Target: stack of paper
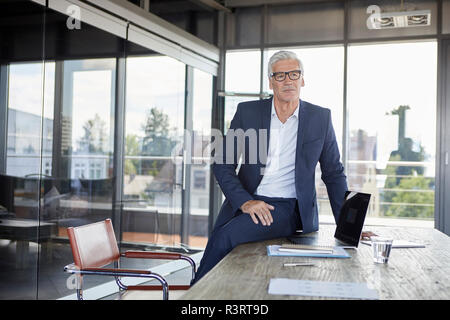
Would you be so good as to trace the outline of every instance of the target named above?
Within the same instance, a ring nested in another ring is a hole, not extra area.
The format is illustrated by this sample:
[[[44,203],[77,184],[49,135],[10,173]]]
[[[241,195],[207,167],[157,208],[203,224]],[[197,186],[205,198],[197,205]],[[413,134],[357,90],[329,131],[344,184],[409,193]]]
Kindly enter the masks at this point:
[[[329,258],[350,258],[350,256],[343,248],[339,247],[333,247],[332,253],[328,252],[324,253],[319,250],[298,249],[294,250],[294,249],[288,251],[284,250],[280,250],[281,245],[268,245],[267,248],[268,256],[297,256],[306,257]]]
[[[298,244],[282,244],[279,248],[278,250],[282,252],[306,253],[321,254],[333,254],[333,247],[321,246],[306,245]]]

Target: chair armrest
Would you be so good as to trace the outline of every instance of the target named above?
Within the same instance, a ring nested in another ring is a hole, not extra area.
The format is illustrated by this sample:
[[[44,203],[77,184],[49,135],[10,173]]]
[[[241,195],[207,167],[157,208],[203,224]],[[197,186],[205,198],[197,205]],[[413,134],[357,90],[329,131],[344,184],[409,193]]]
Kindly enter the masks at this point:
[[[80,270],[81,273],[92,273],[90,272],[99,273],[108,273],[120,276],[121,275],[127,274],[138,275],[146,275],[153,274],[153,272],[146,270],[126,269],[103,268],[102,268],[85,268]]]
[[[177,253],[154,252],[144,251],[137,251],[129,250],[121,254],[122,257],[131,258],[152,259],[161,259],[176,260],[180,259],[182,255]]]

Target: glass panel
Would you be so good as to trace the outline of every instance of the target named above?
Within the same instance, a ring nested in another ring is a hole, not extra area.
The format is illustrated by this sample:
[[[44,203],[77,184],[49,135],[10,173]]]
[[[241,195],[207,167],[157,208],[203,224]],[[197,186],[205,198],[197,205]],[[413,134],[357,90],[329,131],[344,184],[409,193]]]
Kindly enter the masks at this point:
[[[47,157],[43,157],[43,171],[46,169],[44,159],[51,159],[51,169],[42,177],[41,194],[43,206],[40,215],[42,249],[40,253],[39,278],[39,299],[55,299],[75,293],[71,275],[62,272],[64,266],[74,262],[68,241],[67,228],[74,227],[112,218],[114,185],[115,181],[112,175],[112,166],[115,94],[116,60],[112,59],[91,59],[56,61],[53,75],[46,82],[58,81],[57,87],[62,87],[61,93],[53,96],[50,100],[56,100],[54,106],[58,109],[54,113],[53,104],[48,106],[51,112],[44,110],[44,114],[52,114],[49,124],[52,129],[52,149]],[[83,283],[83,290],[111,281],[110,277],[90,276]],[[42,238],[44,225],[51,225],[55,230],[53,235],[48,239]]]
[[[156,55],[152,56],[127,57],[126,94],[126,136],[124,174],[124,200],[127,201],[123,213],[123,233],[122,238],[124,242],[165,245],[178,245],[180,240],[182,165],[178,160],[182,159],[179,153],[175,153],[176,158],[172,158],[172,151],[177,144],[183,144],[184,124],[185,65],[170,57]]]
[[[94,59],[90,60],[73,60],[64,62],[63,123],[62,150],[66,172],[60,173],[73,179],[102,179],[112,176],[112,164],[111,160],[113,148],[113,124],[115,76],[115,59]]]
[[[437,42],[424,42],[349,46],[348,55],[348,89],[349,145],[348,178],[350,188],[367,192],[373,195],[368,213],[369,217],[404,217],[433,220],[434,214],[434,202],[436,129],[436,98]],[[420,60],[420,71],[414,68]]]
[[[335,47],[295,48],[288,48],[285,50],[294,51],[303,63],[305,86],[301,88],[300,98],[314,104],[331,109],[332,121],[339,149],[341,153],[341,162],[342,160],[343,100],[343,82],[344,60],[344,50],[343,46],[337,46]],[[316,183],[318,206],[320,215],[331,215],[332,213],[325,185],[321,179],[320,163],[316,168]],[[273,93],[268,87],[268,80],[264,81],[264,88],[265,92]],[[282,49],[273,49],[268,51],[268,59],[276,52]],[[268,67],[266,64],[264,73],[267,79]],[[332,223],[335,220],[331,219]]]
[[[254,100],[259,100],[258,98],[250,96],[247,97],[243,96],[226,96],[225,98],[225,102],[224,123],[224,134],[226,135],[227,132],[230,126],[232,120],[236,112],[238,104],[242,102]]]
[[[10,65],[9,70],[8,136],[7,149],[7,175],[23,177],[39,176],[42,167],[42,174],[51,175],[51,161],[53,137],[53,113],[54,79],[55,65],[52,61],[44,64],[40,63],[15,63]],[[41,122],[43,110],[43,125]],[[44,90],[44,97],[41,90]],[[45,71],[45,79],[43,76]]]
[[[213,76],[197,69],[194,69],[193,98],[193,108],[192,112],[193,116],[193,156],[191,168],[191,182],[189,195],[190,199],[189,238],[189,246],[205,248],[208,237],[208,222],[209,210],[210,188],[210,158],[206,155],[210,155],[209,149],[206,148],[210,144],[211,134],[211,128],[213,80]],[[203,155],[207,156],[204,159]]]
[[[44,7],[28,1],[13,0],[0,2],[0,78],[0,117],[2,124],[0,134],[0,160],[1,164],[0,168],[0,300],[37,299],[38,255],[43,243],[37,238],[46,239],[55,231],[51,226],[42,226],[39,234],[39,218],[40,210],[39,201],[40,191],[41,155],[51,151],[51,139],[44,144],[40,142],[43,134],[48,138],[49,130],[47,115],[43,113],[45,95],[51,92],[52,87],[44,84],[44,76],[52,74],[52,64],[44,64],[42,55]]]
[[[230,92],[253,93],[260,93],[260,63],[261,55],[260,51],[228,51],[226,54],[225,86],[225,91]]]

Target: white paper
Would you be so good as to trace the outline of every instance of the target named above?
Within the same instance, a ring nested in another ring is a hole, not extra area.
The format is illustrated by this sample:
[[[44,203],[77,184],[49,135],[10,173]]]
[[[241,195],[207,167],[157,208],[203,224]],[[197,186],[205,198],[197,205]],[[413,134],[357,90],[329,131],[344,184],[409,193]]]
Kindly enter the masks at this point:
[[[313,281],[281,278],[274,278],[270,280],[268,292],[269,294],[280,295],[296,295],[322,297],[339,298],[362,299],[378,299],[378,294],[376,290],[368,288],[366,283],[334,282]]]
[[[406,240],[393,240],[392,247],[393,248],[425,248],[425,245],[423,244],[413,242]],[[371,246],[371,241],[359,241],[362,243]]]

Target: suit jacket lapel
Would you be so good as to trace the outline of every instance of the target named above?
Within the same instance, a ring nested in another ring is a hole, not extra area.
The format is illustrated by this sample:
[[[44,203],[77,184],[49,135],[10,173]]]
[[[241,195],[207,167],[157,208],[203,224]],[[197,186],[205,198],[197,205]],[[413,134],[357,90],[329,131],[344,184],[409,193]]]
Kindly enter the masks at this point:
[[[261,164],[261,168],[265,167],[267,163],[268,151],[270,136],[271,111],[272,107],[272,99],[264,100],[262,107],[260,120],[261,120],[260,128],[256,129],[265,129],[267,134],[266,139],[259,142],[259,145],[262,150],[258,155],[260,159],[259,163]],[[263,139],[264,136],[261,136],[261,139]],[[265,159],[261,158],[265,156]],[[259,177],[262,179],[262,176]],[[259,136],[259,131],[258,134]],[[260,180],[258,183],[259,184]]]
[[[296,156],[295,177],[296,181],[298,181],[298,172],[300,168],[299,168],[298,164],[301,158],[301,154],[303,145],[304,135],[304,129],[307,122],[307,116],[306,112],[305,103],[303,100],[300,100],[299,111],[298,131],[297,138]]]
[[[266,129],[267,131],[267,145],[264,147],[268,148],[269,143],[270,133],[271,113],[272,103],[272,99],[264,100],[264,104],[262,108],[261,117],[261,129]],[[268,153],[268,149],[266,150]]]

